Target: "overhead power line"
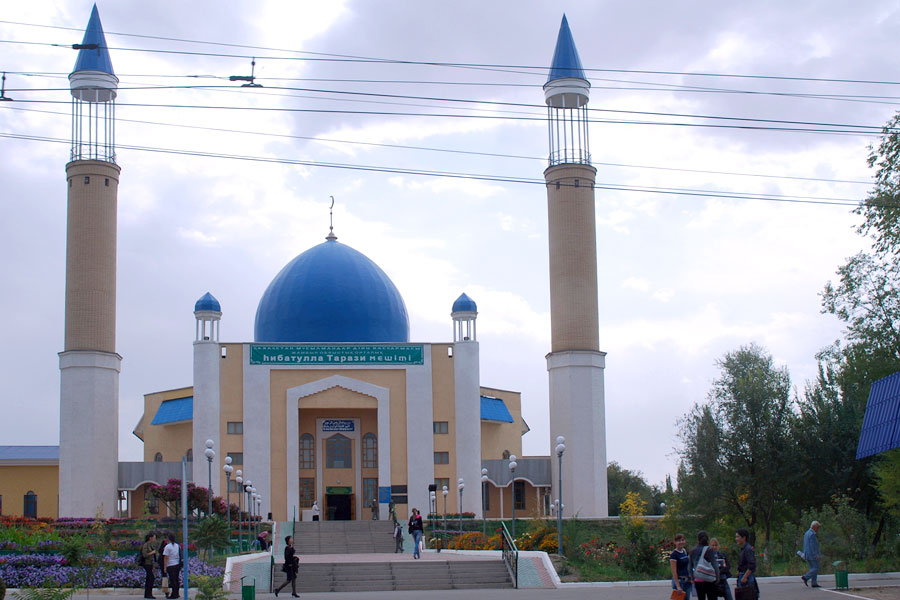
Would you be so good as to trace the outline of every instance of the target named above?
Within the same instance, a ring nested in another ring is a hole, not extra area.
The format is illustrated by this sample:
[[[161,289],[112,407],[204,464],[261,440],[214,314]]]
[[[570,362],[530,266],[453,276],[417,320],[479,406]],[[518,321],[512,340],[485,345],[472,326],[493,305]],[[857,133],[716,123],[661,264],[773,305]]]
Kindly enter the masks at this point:
[[[547,185],[543,179],[485,174],[417,169],[372,165],[357,165],[342,163],[243,155],[131,145],[119,145],[120,149],[186,156],[280,164],[359,171],[472,180],[507,183],[538,185]],[[860,200],[844,198],[828,198],[704,190],[623,185],[600,182],[595,184],[594,188],[606,190],[692,197],[763,201],[850,207],[856,207]],[[10,133],[0,133],[0,137],[4,138],[62,144],[70,144],[69,140],[47,137]]]

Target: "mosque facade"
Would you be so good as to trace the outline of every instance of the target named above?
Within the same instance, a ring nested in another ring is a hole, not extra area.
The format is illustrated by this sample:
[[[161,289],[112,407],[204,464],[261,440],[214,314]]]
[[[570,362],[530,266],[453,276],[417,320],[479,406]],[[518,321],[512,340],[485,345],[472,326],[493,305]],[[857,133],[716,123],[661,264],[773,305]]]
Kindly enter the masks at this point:
[[[522,437],[529,431],[521,412],[520,392],[481,385],[476,303],[463,292],[449,307],[452,341],[423,343],[409,340],[409,320],[401,293],[382,269],[329,231],[325,241],[299,254],[277,274],[259,300],[252,342],[221,341],[222,303],[208,292],[194,304],[193,381],[188,387],[145,394],[143,414],[133,432],[144,444],[143,462],[118,462],[117,449],[119,355],[115,351],[115,237],[119,166],[115,162],[114,113],[117,83],[95,6],[71,81],[73,101],[73,147],[66,174],[69,187],[65,348],[60,354],[60,447],[0,446],[0,503],[3,514],[80,517],[159,514],[167,509],[146,493],[149,487],[180,476],[184,458],[190,480],[235,503],[252,503],[259,514],[280,520],[308,518],[314,501],[326,519],[388,518],[391,507],[402,520],[413,506],[426,513],[461,512],[496,518],[553,514],[561,505],[565,516],[606,517],[606,462],[603,378],[606,354],[599,350],[594,184],[587,134],[588,84],[565,16],[544,93],[550,116],[551,162],[545,173],[548,194],[552,339],[548,360],[552,447],[559,456],[521,457]],[[104,122],[105,127],[79,128],[81,115]]]

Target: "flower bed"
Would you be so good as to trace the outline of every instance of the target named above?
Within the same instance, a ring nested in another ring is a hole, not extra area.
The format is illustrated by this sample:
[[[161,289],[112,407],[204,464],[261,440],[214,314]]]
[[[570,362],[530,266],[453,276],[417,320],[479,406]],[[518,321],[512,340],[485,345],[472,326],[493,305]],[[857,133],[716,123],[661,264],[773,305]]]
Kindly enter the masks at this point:
[[[95,588],[113,587],[126,588],[143,588],[145,573],[136,563],[133,556],[116,558],[88,556],[82,566],[69,566],[63,556],[58,554],[20,554],[18,555],[0,556],[0,576],[9,588],[38,587],[48,584]],[[220,577],[224,574],[224,568],[211,566],[198,558],[189,557],[189,574]]]

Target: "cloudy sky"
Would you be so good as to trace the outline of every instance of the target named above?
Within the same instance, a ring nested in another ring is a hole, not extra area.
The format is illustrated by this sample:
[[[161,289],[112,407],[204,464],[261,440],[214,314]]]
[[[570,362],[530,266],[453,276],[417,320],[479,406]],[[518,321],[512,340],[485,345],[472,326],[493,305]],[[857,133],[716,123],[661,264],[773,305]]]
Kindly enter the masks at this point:
[[[322,241],[328,230],[329,196],[335,196],[334,225],[340,240],[369,256],[391,276],[407,302],[413,342],[451,341],[450,304],[463,291],[478,302],[483,385],[522,391],[524,416],[532,430],[524,439],[525,454],[549,453],[546,353],[550,350],[546,202],[542,176],[548,149],[542,89],[564,10],[592,85],[591,148],[597,175],[596,207],[600,290],[600,346],[606,356],[607,457],[659,483],[677,468],[675,421],[705,396],[723,353],[755,341],[789,369],[798,394],[815,372],[815,353],[842,335],[838,321],[820,313],[819,292],[845,258],[866,247],[849,207],[868,190],[867,147],[899,104],[896,35],[900,22],[897,2],[787,2],[404,1],[256,2],[103,1],[98,4],[119,85],[117,137],[119,165],[118,350],[124,359],[120,383],[120,454],[123,461],[140,459],[141,443],[130,433],[141,414],[143,393],[191,385],[194,300],[210,290],[223,304],[222,341],[250,342],[257,302],[271,279],[293,256]],[[4,7],[0,29],[8,102],[0,102],[0,281],[0,367],[4,383],[0,444],[58,443],[58,358],[63,342],[66,175],[70,129],[67,79],[93,3],[86,0],[11,3]],[[259,88],[242,88],[228,76],[249,74],[255,56]]]

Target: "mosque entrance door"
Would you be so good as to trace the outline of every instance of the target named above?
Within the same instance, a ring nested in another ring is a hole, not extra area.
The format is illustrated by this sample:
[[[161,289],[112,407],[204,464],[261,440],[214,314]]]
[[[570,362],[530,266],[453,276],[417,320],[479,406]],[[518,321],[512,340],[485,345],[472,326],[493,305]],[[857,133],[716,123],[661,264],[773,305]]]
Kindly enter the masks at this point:
[[[325,496],[327,520],[353,520],[353,515],[354,497],[349,488],[335,490],[329,489]]]

